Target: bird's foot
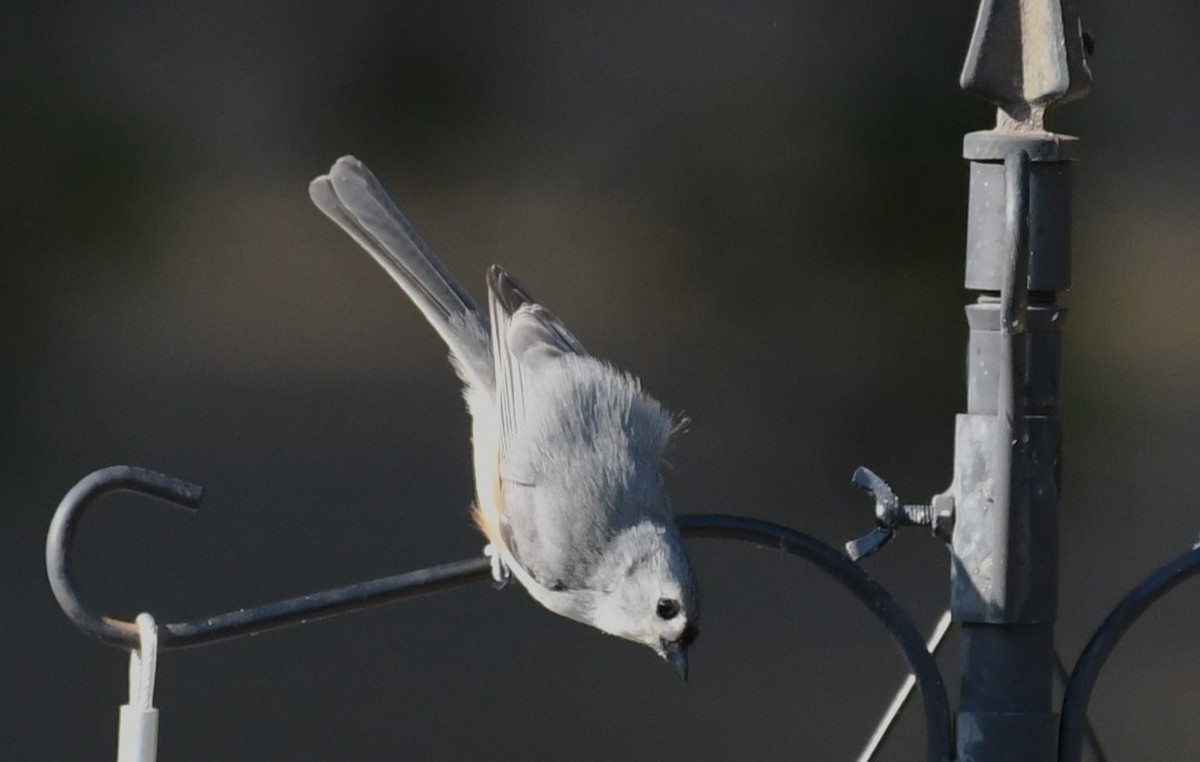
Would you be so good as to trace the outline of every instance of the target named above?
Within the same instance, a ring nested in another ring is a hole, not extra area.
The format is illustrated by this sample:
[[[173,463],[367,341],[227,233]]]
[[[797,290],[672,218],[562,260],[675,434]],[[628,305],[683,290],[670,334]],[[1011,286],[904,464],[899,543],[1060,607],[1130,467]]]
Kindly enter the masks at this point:
[[[497,590],[502,589],[510,583],[511,579],[511,572],[503,560],[500,552],[493,544],[489,543],[483,548],[483,554],[490,560],[492,576],[494,581],[494,586]]]

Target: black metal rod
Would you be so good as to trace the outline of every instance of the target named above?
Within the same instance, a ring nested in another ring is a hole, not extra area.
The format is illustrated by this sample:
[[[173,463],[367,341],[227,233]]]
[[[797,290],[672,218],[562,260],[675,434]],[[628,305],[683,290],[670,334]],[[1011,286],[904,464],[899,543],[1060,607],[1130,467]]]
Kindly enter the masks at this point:
[[[1078,762],[1082,759],[1083,738],[1087,721],[1087,711],[1093,689],[1099,674],[1118,642],[1149,607],[1181,583],[1200,573],[1200,547],[1196,547],[1174,559],[1151,574],[1122,600],[1096,631],[1081,654],[1068,681],[1062,704],[1059,732],[1059,762]]]
[[[70,551],[79,521],[85,511],[97,498],[114,491],[132,491],[162,500],[179,507],[191,510],[197,509],[203,495],[203,487],[138,467],[114,466],[95,471],[82,479],[65,495],[54,515],[48,531],[46,549],[47,574],[52,591],[65,614],[79,629],[109,645],[132,650],[138,647],[138,628],[135,623],[110,618],[96,613],[78,593],[70,560]]]
[[[942,677],[916,626],[890,594],[857,565],[830,546],[810,536],[769,522],[734,516],[702,515],[680,517],[677,521],[684,536],[744,541],[801,557],[845,587],[873,613],[898,645],[921,689],[925,710],[928,760],[942,762],[952,757],[953,735],[950,708]],[[202,645],[382,605],[491,578],[489,560],[481,557],[356,584],[198,620],[159,626],[159,649],[164,650]],[[82,479],[62,500],[52,520],[47,540],[47,571],[54,594],[69,619],[84,632],[109,645],[129,650],[138,647],[137,624],[97,614],[78,594],[70,563],[70,550],[80,517],[96,499],[112,491],[131,491],[149,495],[186,508],[197,508],[203,489],[187,482],[140,468],[118,466],[99,470]]]
[[[382,605],[491,578],[488,558],[480,557],[359,583],[187,622],[159,624],[159,651],[203,645]],[[75,584],[69,553],[82,514],[102,496],[114,491],[130,491],[143,494],[192,510],[197,509],[204,490],[199,486],[143,468],[116,466],[98,470],[81,480],[62,500],[49,527],[46,552],[48,578],[57,601],[70,620],[82,631],[108,645],[128,650],[137,649],[139,640],[137,623],[98,614],[84,601]]]
[[[1109,762],[1101,746],[1093,725],[1085,718],[1084,740],[1093,757],[1095,762]],[[1055,655],[1055,673],[1064,692],[1069,684],[1070,675],[1060,654],[1056,650]]]

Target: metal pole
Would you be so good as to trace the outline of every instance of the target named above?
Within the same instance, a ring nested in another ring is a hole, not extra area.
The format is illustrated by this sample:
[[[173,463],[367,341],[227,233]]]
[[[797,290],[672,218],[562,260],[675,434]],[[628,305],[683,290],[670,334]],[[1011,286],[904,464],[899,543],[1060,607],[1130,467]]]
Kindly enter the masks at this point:
[[[1044,131],[1045,108],[1084,94],[1090,82],[1076,8],[1071,0],[983,0],[962,76],[962,88],[999,106],[996,129],[966,135],[963,156],[971,162],[965,286],[978,296],[966,309],[969,328],[967,413],[957,417],[954,487],[956,518],[953,535],[951,609],[961,628],[961,679],[956,748],[959,759],[968,762],[1051,762],[1055,757],[1057,718],[1052,703],[1058,556],[1057,509],[1061,436],[1060,405],[1061,328],[1066,314],[1056,297],[1070,286],[1070,163],[1075,157],[1076,139]]]

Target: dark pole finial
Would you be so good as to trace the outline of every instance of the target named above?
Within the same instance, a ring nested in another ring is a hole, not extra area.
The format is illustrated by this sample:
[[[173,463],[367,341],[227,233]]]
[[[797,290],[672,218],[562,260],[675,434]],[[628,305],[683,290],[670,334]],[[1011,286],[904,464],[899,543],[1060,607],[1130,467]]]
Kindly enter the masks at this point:
[[[1091,75],[1086,59],[1090,45],[1082,28],[1075,0],[982,0],[960,81],[963,90],[993,103],[998,107],[997,130],[1043,131],[1045,109],[1084,96],[1091,87]]]

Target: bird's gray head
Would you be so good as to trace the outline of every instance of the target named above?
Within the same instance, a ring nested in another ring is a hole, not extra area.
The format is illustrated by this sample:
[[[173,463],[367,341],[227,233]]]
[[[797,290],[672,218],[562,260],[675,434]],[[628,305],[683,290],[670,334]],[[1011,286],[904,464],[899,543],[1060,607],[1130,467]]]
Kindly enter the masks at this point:
[[[646,521],[624,530],[614,538],[609,557],[617,563],[607,578],[611,581],[598,598],[592,613],[593,624],[603,631],[650,647],[673,666],[682,679],[687,679],[688,648],[699,634],[700,608],[698,590],[677,529],[674,524]]]

